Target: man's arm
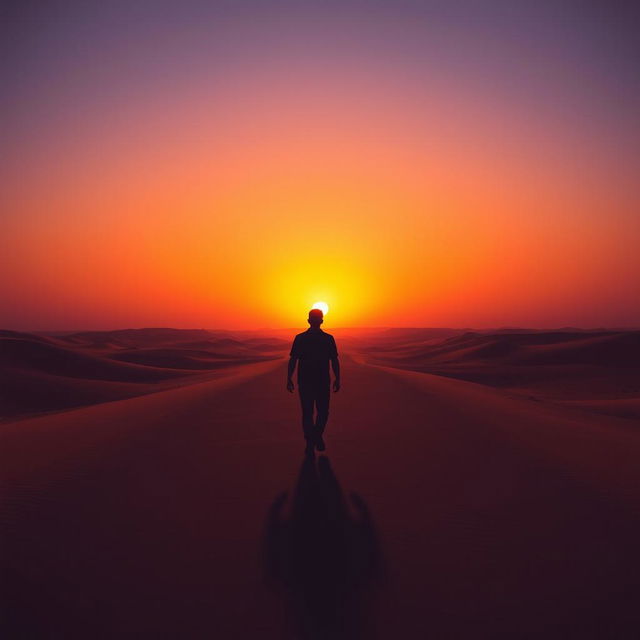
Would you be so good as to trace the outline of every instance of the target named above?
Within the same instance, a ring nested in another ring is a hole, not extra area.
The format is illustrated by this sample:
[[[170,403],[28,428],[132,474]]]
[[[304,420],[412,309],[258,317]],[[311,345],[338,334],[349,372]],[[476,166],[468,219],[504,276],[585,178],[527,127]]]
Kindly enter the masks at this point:
[[[290,352],[290,357],[288,365],[287,384],[287,389],[290,393],[294,391],[293,376],[295,370],[296,364],[299,358],[299,338],[300,337],[296,336],[293,341]]]
[[[335,377],[333,387],[334,392],[340,391],[341,383],[340,370],[340,366],[337,354],[331,358],[331,366]]]
[[[295,356],[291,356],[289,360],[288,366],[287,385],[287,390],[292,393],[294,390],[293,376],[298,358]]]

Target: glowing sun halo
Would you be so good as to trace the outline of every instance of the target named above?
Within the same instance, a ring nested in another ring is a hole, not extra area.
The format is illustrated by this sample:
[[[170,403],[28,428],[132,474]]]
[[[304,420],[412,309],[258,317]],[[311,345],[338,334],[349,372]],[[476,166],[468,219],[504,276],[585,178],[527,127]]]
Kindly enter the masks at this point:
[[[320,309],[323,313],[324,316],[328,313],[329,307],[327,303],[322,301],[318,301],[313,304],[312,308],[315,309]]]

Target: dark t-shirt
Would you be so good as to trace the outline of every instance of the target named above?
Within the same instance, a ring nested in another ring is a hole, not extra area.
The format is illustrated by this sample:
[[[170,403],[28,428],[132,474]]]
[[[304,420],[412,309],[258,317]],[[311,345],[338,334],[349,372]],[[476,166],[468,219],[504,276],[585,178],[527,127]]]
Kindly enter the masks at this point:
[[[336,344],[333,336],[321,330],[308,330],[295,336],[289,356],[298,358],[298,383],[329,383],[329,360],[338,356]]]

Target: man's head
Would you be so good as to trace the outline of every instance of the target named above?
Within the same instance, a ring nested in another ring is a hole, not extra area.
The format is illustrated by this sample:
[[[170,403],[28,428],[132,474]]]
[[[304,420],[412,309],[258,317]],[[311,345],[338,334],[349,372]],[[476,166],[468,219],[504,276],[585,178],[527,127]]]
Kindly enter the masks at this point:
[[[311,327],[318,327],[322,324],[323,320],[323,314],[322,310],[318,309],[310,309],[308,316],[308,322]]]

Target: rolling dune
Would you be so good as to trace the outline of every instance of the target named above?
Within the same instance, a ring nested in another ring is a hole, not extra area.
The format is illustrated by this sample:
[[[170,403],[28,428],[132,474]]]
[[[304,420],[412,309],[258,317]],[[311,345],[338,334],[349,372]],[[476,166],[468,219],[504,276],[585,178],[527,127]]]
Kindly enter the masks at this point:
[[[127,398],[223,375],[221,370],[272,359],[281,355],[285,342],[276,338],[234,337],[227,332],[211,332],[203,330],[138,329],[98,332],[87,332],[50,336],[7,331],[0,332],[0,420]]]
[[[493,332],[467,332],[440,340],[398,332],[392,341],[387,335],[378,335],[369,348],[365,342],[357,348],[367,362],[461,379],[505,389],[539,401],[565,402],[574,408],[614,415],[634,420],[640,418],[640,331],[534,331],[510,330]]]

